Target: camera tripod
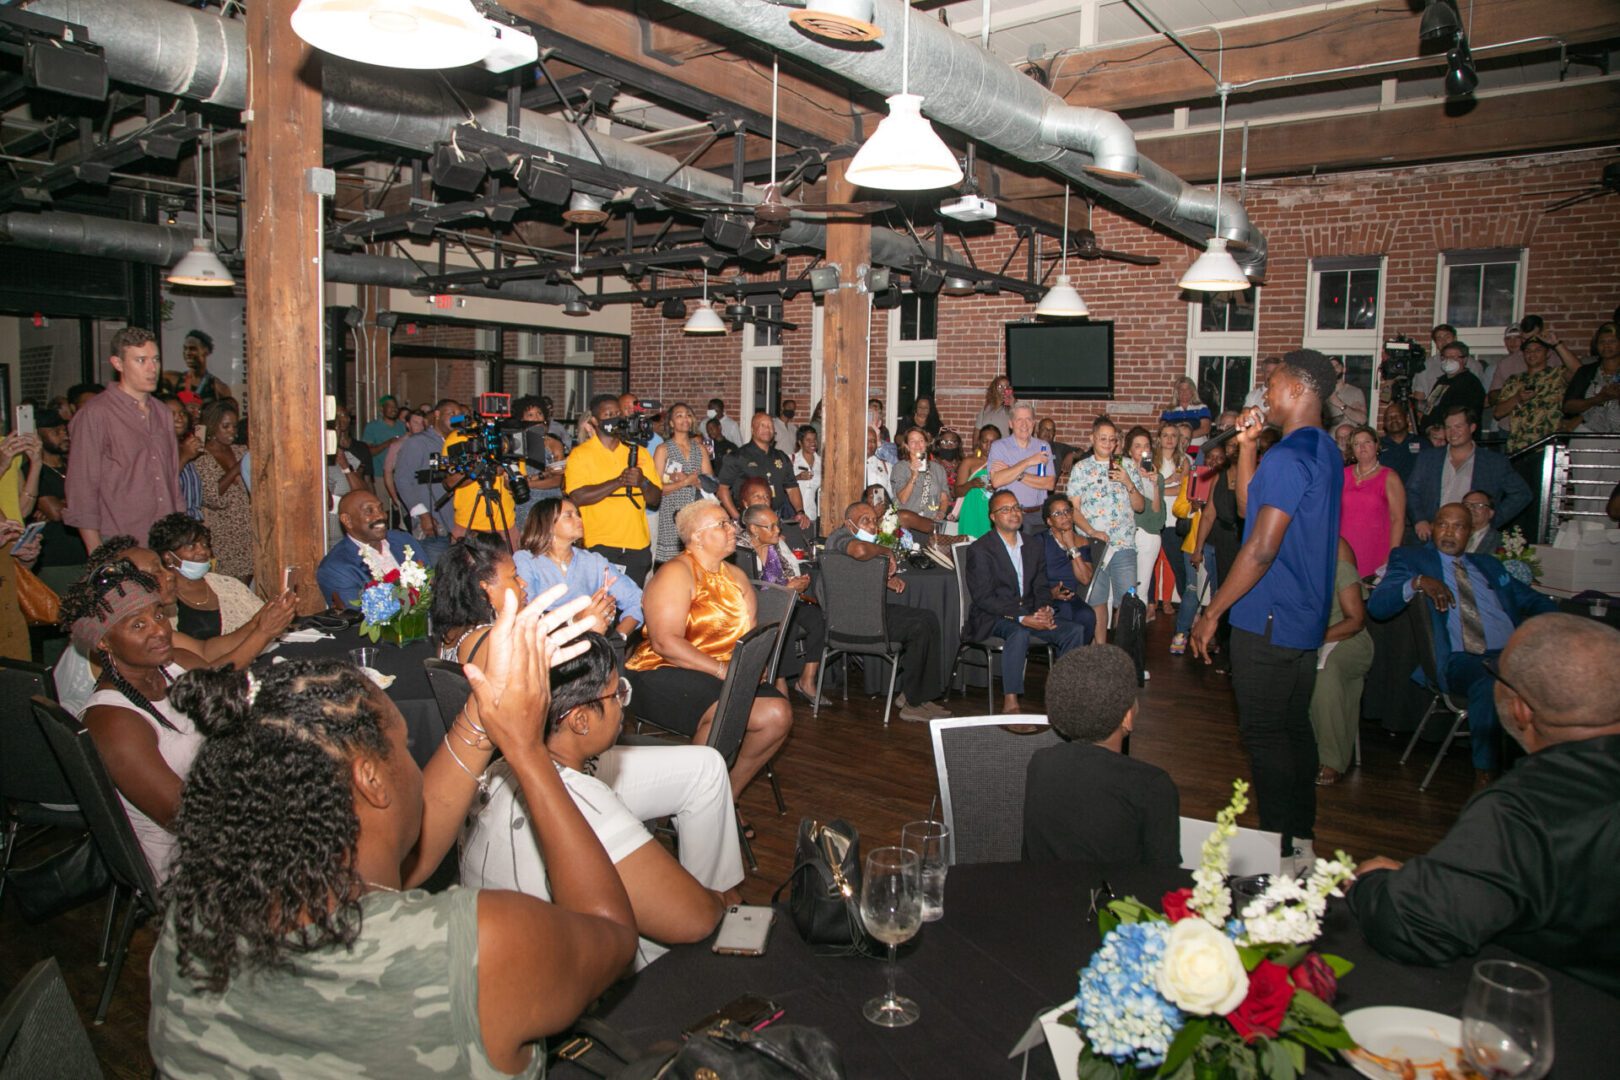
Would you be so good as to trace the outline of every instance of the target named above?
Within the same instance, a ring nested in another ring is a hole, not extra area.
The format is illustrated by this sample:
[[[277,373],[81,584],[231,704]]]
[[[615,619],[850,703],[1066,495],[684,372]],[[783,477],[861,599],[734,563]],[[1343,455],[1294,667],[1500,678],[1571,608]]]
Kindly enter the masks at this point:
[[[493,525],[498,519],[500,523],[499,535],[505,540],[509,551],[515,552],[516,548],[511,526],[504,509],[504,503],[492,480],[485,476],[472,481],[479,485],[471,509],[471,520],[475,525],[468,530],[473,532],[482,531],[474,527],[481,519]],[[456,491],[472,479],[464,476],[460,484],[447,489],[434,505],[435,512],[453,498]]]

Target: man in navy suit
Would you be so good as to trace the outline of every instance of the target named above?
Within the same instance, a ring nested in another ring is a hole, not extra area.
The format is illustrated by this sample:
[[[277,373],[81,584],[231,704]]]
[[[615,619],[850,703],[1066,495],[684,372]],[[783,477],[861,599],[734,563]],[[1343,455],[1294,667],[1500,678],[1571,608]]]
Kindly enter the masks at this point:
[[[356,607],[361,590],[374,578],[361,553],[361,547],[369,548],[385,570],[396,568],[406,558],[405,549],[414,539],[407,533],[387,527],[387,516],[378,497],[370,491],[358,488],[344,496],[340,502],[338,516],[345,536],[323,558],[317,570],[317,580],[322,596],[335,607]]]
[[[1443,504],[1461,503],[1470,491],[1481,491],[1488,495],[1496,508],[1493,523],[1499,530],[1511,522],[1530,502],[1532,497],[1528,486],[1503,455],[1476,446],[1477,414],[1461,406],[1447,410],[1444,420],[1446,446],[1423,450],[1406,481],[1407,515],[1419,543],[1429,541],[1434,515]]]
[[[1002,654],[1003,713],[1022,712],[1019,696],[1023,690],[1025,662],[1031,638],[1058,646],[1060,656],[1088,642],[1087,629],[1073,622],[1056,619],[1052,609],[1045,568],[1045,546],[1035,537],[1022,535],[1023,512],[1016,494],[1003,490],[992,497],[990,508],[993,529],[967,547],[967,595],[961,602],[971,605],[965,632],[969,640],[981,641],[996,635],[1005,641]]]
[[[1447,692],[1466,696],[1476,782],[1483,787],[1499,769],[1499,725],[1493,691],[1493,682],[1485,662],[1499,656],[1516,627],[1531,616],[1557,610],[1556,603],[1512,578],[1492,555],[1465,552],[1473,527],[1469,511],[1459,502],[1442,506],[1433,518],[1433,547],[1394,549],[1386,574],[1367,602],[1373,617],[1387,620],[1400,612],[1419,592],[1430,599],[1435,609],[1431,620],[1437,671]]]

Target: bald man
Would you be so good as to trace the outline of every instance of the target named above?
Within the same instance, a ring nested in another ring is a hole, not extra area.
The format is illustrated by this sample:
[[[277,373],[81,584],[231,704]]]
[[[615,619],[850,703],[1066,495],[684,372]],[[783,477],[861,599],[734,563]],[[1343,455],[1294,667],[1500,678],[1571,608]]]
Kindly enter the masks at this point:
[[[1494,696],[1503,727],[1529,755],[1502,778],[1469,801],[1455,825],[1430,852],[1402,864],[1380,856],[1363,864],[1348,900],[1368,941],[1383,954],[1403,963],[1441,964],[1495,943],[1620,995],[1620,780],[1620,632],[1594,620],[1566,614],[1546,614],[1530,619],[1513,634],[1499,660]]]
[[[357,606],[360,592],[374,578],[361,549],[367,549],[385,573],[405,559],[405,548],[414,541],[406,532],[388,528],[387,515],[378,497],[370,491],[361,489],[350,492],[340,500],[338,516],[344,535],[324,557],[317,570],[317,580],[322,596],[335,608]]]

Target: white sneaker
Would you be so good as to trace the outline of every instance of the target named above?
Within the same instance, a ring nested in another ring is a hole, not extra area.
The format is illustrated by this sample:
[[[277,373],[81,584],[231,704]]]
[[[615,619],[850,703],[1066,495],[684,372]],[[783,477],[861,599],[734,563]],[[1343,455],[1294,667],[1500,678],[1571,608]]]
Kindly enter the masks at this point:
[[[1297,840],[1289,855],[1281,859],[1281,872],[1288,876],[1297,877],[1307,875],[1313,870],[1316,859],[1312,840]]]

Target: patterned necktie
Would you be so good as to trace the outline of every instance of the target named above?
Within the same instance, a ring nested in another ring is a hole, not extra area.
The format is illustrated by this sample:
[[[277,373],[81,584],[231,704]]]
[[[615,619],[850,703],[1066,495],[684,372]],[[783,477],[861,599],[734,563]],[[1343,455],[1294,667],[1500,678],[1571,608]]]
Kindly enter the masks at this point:
[[[780,585],[785,583],[786,578],[780,556],[775,546],[766,547],[763,561],[762,576],[764,580],[770,583]]]
[[[1481,656],[1487,651],[1483,623],[1476,600],[1474,587],[1464,558],[1458,556],[1454,561],[1457,600],[1464,652]]]

